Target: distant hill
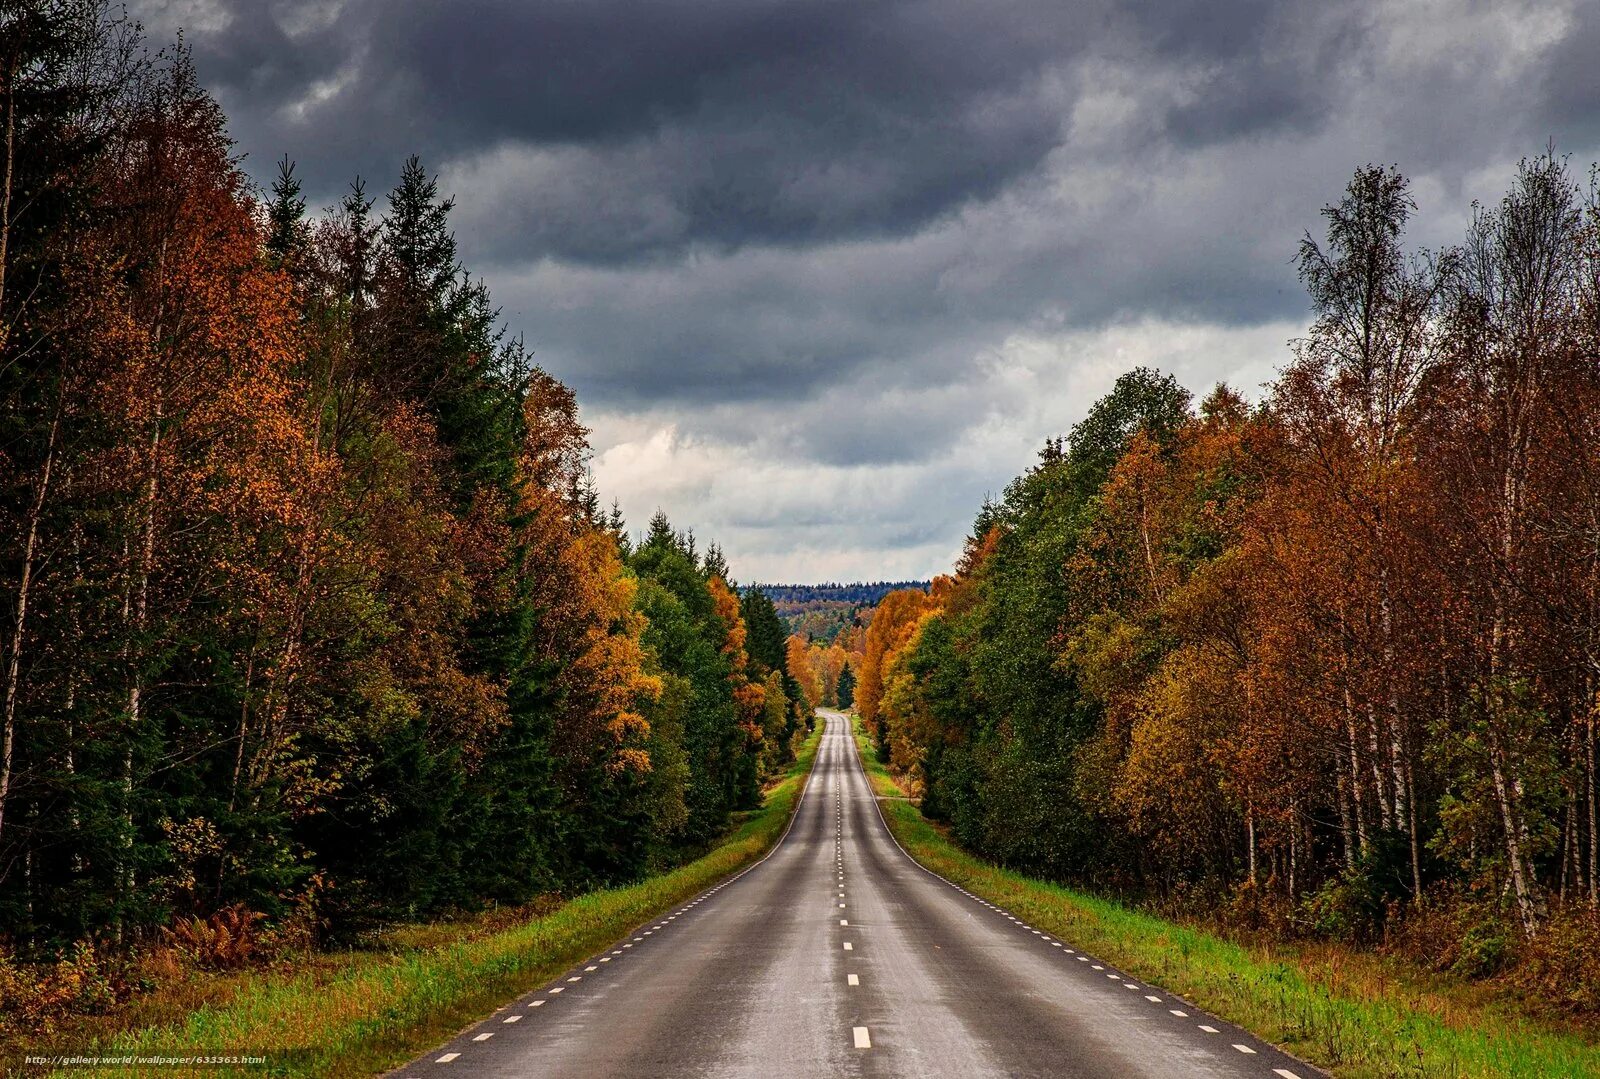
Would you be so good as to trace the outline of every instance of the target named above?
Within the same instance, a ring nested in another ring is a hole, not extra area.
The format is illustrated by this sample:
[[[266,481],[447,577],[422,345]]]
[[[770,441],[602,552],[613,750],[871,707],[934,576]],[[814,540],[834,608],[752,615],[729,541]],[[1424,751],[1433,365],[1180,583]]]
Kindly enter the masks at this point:
[[[831,643],[847,627],[866,624],[870,619],[870,612],[888,592],[906,589],[927,590],[928,581],[899,581],[862,583],[829,583],[810,585],[759,584],[750,587],[761,589],[773,602],[777,612],[791,633],[816,642]]]

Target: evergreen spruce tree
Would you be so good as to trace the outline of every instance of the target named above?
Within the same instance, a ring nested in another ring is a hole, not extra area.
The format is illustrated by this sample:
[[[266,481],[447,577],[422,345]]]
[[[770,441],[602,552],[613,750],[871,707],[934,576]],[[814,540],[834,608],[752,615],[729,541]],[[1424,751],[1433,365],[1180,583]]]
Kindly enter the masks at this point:
[[[309,229],[305,220],[306,200],[301,194],[301,184],[294,174],[295,164],[286,153],[278,165],[278,174],[273,183],[267,209],[267,234],[265,246],[269,262],[275,267],[294,271],[306,246]]]

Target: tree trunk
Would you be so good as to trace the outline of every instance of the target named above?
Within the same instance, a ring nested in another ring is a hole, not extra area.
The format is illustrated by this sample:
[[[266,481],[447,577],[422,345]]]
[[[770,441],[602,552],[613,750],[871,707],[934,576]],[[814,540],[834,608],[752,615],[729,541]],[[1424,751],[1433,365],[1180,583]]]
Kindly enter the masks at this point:
[[[1347,871],[1353,872],[1357,862],[1356,839],[1350,793],[1350,782],[1341,759],[1336,790],[1340,817],[1340,829],[1344,864]]]
[[[1489,755],[1493,784],[1505,834],[1509,881],[1525,933],[1531,936],[1537,927],[1538,919],[1537,903],[1524,861],[1524,852],[1521,840],[1522,830],[1517,819],[1519,815],[1513,804],[1510,786],[1507,779],[1499,736],[1491,726]]]
[[[253,641],[246,657],[245,683],[241,695],[240,713],[236,735],[236,746],[228,805],[228,810],[231,815],[236,808],[245,755],[245,744],[247,739],[250,711],[250,697],[253,678],[256,645]]]
[[[1340,669],[1342,710],[1347,742],[1350,791],[1357,840],[1361,854],[1367,851],[1369,842],[1367,828],[1368,811],[1363,796],[1363,787],[1355,704],[1350,682],[1351,659],[1346,615],[1342,603],[1339,612],[1339,628],[1341,647],[1341,665]]]
[[[148,627],[149,585],[154,563],[155,520],[159,491],[158,476],[164,414],[163,400],[158,396],[147,449],[147,473],[142,501],[143,509],[135,575],[130,587],[131,607],[127,613],[127,630],[130,647],[130,670],[126,712],[128,738],[123,755],[121,780],[123,861],[120,877],[125,894],[131,894],[134,886],[133,851],[135,838],[133,812],[133,761],[134,745],[142,720],[143,701],[142,638]],[[140,654],[132,654],[132,648],[136,643]]]
[[[1364,804],[1359,753],[1359,741],[1351,694],[1347,684],[1343,694],[1348,751],[1352,809],[1360,852],[1364,855],[1370,846],[1367,828],[1367,811]]]
[[[1297,800],[1292,800],[1289,827],[1288,873],[1287,879],[1288,897],[1292,903],[1297,893],[1298,850],[1299,817]]]
[[[1379,807],[1381,827],[1386,833],[1395,829],[1395,818],[1392,808],[1391,795],[1386,784],[1381,764],[1382,752],[1379,725],[1375,709],[1369,701],[1367,708],[1369,763],[1373,780],[1373,787]]]
[[[0,722],[0,835],[3,835],[4,821],[13,773],[17,702],[20,676],[20,664],[26,630],[28,609],[37,554],[38,532],[55,460],[61,414],[59,402],[51,426],[37,491],[29,509],[15,609],[9,634],[2,718]]]
[[[1257,881],[1257,848],[1255,822],[1253,806],[1248,806],[1246,814],[1246,824],[1248,855],[1248,879],[1251,885],[1255,885]]]
[[[1596,781],[1596,708],[1600,706],[1600,700],[1591,705],[1587,719],[1585,759],[1586,767],[1586,792],[1588,835],[1588,899],[1591,907],[1600,907],[1600,817],[1596,805],[1597,786]]]
[[[1409,811],[1408,820],[1410,856],[1414,903],[1419,904],[1423,903],[1423,890],[1420,872],[1420,849],[1413,772],[1408,758],[1405,769],[1405,781],[1407,789]]]
[[[15,94],[18,65],[17,58],[7,57],[5,73],[5,155],[3,187],[0,191],[0,309],[3,309],[7,278],[15,167]],[[5,346],[9,320],[0,319],[0,349]]]

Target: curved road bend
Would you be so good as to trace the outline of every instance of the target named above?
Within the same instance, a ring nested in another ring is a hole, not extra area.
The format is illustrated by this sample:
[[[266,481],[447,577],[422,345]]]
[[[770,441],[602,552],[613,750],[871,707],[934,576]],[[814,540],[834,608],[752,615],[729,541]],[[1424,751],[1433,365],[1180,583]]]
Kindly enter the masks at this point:
[[[765,860],[638,930],[550,983],[522,997],[395,1073],[402,1076],[631,1077],[679,1076],[999,1076],[1311,1079],[1316,1070],[1184,1001],[1084,954],[923,869],[900,849],[882,821],[842,715],[823,712],[827,723],[812,775],[789,832]]]

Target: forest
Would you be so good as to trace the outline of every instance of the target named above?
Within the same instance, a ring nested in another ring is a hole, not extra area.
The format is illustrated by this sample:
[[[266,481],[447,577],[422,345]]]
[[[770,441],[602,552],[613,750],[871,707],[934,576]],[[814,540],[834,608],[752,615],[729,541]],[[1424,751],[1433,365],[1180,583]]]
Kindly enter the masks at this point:
[[[832,582],[810,585],[762,584],[758,586],[782,609],[786,605],[830,601],[872,606],[890,592],[909,589],[927,589],[929,581],[896,581],[892,582],[849,583]]]
[[[214,951],[213,959],[348,943],[374,927],[633,880],[707,847],[787,763],[808,715],[785,671],[787,635],[769,599],[736,591],[721,552],[659,515],[633,540],[617,512],[601,510],[576,397],[505,333],[487,289],[459,263],[448,198],[414,157],[381,195],[356,177],[337,207],[310,214],[290,158],[267,193],[245,178],[218,105],[201,87],[182,48],[153,52],[116,7],[92,0],[9,8],[0,47],[6,149],[0,195],[0,1008],[99,1006],[89,996],[123,991],[104,971],[146,943]]]
[[[1595,764],[1600,685],[1600,185],[1581,185],[1554,150],[1523,161],[1501,202],[1472,207],[1467,232],[1454,247],[1424,251],[1405,238],[1417,209],[1407,179],[1392,167],[1360,167],[1294,256],[1313,318],[1257,404],[1220,385],[1197,403],[1171,376],[1135,369],[977,516],[959,564],[930,589],[893,592],[879,606],[865,638],[856,699],[879,753],[966,848],[1030,873],[1281,937],[1386,944],[1456,974],[1524,976],[1563,1008],[1600,1009],[1600,835]]]

